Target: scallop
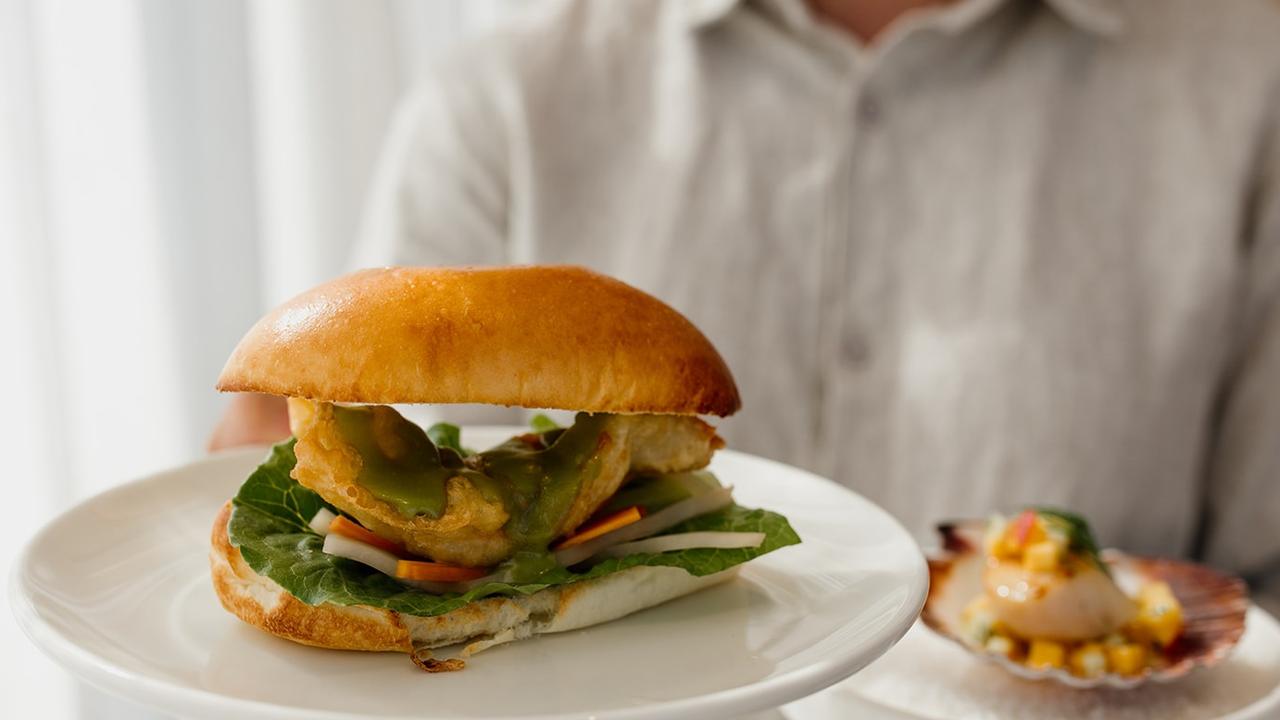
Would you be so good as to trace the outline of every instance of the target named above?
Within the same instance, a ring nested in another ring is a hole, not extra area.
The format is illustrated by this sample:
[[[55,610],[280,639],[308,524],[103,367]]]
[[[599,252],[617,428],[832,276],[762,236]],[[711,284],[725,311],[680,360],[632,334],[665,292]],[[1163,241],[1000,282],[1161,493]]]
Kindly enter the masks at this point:
[[[1111,549],[1101,554],[1110,576],[1091,566],[1075,566],[1073,576],[1053,582],[1013,566],[991,564],[981,549],[985,521],[971,520],[938,525],[944,548],[929,558],[931,585],[921,618],[930,629],[959,644],[976,657],[995,663],[1017,676],[1035,680],[1046,679],[1076,688],[1113,687],[1127,690],[1150,681],[1166,682],[1178,679],[1199,668],[1215,665],[1227,657],[1243,635],[1249,602],[1244,581],[1199,564],[1176,560],[1132,556]],[[1144,583],[1158,580],[1167,583],[1184,610],[1185,624],[1179,638],[1163,651],[1157,662],[1136,675],[1125,676],[1112,673],[1077,675],[1064,668],[1032,668],[994,646],[977,644],[966,633],[962,618],[966,607],[978,596],[990,597],[989,611],[1013,632],[1024,637],[1059,638],[1064,642],[1097,637],[1122,624],[1133,611],[1131,597]],[[1007,588],[1007,597],[1000,597],[1000,587]]]
[[[1017,636],[1062,641],[1081,641],[1103,636],[1120,628],[1136,614],[1136,605],[1105,572],[1089,562],[1075,561],[1068,565],[1066,573],[1027,571],[1019,562],[990,560],[984,570],[983,580],[994,616]]]

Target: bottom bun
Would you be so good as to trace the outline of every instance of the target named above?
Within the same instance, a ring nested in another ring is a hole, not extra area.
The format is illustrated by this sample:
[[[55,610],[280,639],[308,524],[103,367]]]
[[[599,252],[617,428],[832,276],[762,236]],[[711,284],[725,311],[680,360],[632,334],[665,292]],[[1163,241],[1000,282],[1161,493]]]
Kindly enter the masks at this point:
[[[305,604],[269,578],[257,574],[243,559],[239,550],[230,543],[226,529],[232,508],[229,501],[219,512],[213,526],[210,558],[213,585],[224,608],[244,621],[273,635],[307,645],[348,650],[409,652],[422,668],[432,671],[460,669],[462,662],[420,660],[428,649],[467,643],[461,652],[462,658],[493,646],[542,634],[572,630],[609,621],[725,581],[736,575],[738,567],[698,578],[679,568],[643,566],[628,569],[604,577],[548,589],[526,596],[485,598],[440,616],[420,617],[363,605]]]

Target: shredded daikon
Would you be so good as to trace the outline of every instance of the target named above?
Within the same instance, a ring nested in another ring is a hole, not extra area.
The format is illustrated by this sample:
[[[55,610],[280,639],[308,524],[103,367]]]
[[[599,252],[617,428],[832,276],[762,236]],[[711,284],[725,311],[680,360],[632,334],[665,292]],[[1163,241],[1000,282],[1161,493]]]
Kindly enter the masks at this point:
[[[696,548],[708,548],[729,549],[758,547],[764,540],[766,534],[758,532],[691,532],[670,535],[658,536],[612,546],[600,552],[597,556],[602,558],[621,557],[628,555],[642,553],[657,553]]]
[[[395,576],[398,559],[395,555],[374,546],[333,533],[326,536],[322,549],[325,553],[353,560],[369,566],[393,577]]]
[[[575,565],[594,556],[609,547],[653,535],[694,517],[720,509],[732,503],[732,488],[720,487],[673,504],[636,522],[581,544],[566,548],[555,553],[556,561],[565,568]]]
[[[311,529],[322,536],[328,536],[329,532],[329,526],[336,517],[335,513],[327,509],[322,507],[311,520],[309,523]]]

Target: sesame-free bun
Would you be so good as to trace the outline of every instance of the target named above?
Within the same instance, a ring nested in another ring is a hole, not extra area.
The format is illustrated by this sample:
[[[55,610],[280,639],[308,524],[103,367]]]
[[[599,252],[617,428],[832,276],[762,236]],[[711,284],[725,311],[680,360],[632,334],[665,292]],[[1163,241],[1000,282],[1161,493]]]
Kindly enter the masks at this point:
[[[699,578],[680,568],[640,566],[582,582],[546,589],[532,594],[481,599],[441,616],[419,617],[363,605],[306,604],[248,566],[238,549],[230,543],[227,528],[233,504],[226,502],[213,524],[210,560],[213,584],[222,606],[248,624],[279,637],[310,646],[349,650],[406,652],[429,657],[425,650],[462,644],[461,656],[467,657],[490,647],[538,635],[572,630],[606,622],[731,579],[737,574],[737,567]],[[461,669],[461,663],[457,660],[426,662],[423,669],[434,671]]]
[[[218,381],[218,390],[256,392],[338,402],[375,403],[475,403],[594,412],[731,415],[741,407],[738,392],[730,371],[711,343],[681,314],[653,297],[619,281],[583,268],[568,266],[523,266],[484,268],[390,268],[363,270],[325,283],[281,305],[253,326],[232,353]]]

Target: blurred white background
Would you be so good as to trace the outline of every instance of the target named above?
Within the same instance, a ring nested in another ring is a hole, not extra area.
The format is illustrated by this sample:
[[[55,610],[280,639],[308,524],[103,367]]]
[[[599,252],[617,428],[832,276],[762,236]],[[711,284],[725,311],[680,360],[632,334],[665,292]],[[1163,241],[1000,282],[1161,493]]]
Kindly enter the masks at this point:
[[[0,578],[7,604],[10,569],[25,540],[61,508],[129,479],[197,456],[224,401],[211,388],[222,363],[243,331],[270,305],[345,269],[366,186],[383,134],[398,98],[432,56],[467,34],[481,31],[509,9],[509,0],[0,0],[0,339],[0,376],[7,380],[0,422],[8,512],[0,527]],[[0,690],[7,717],[139,717],[145,712],[77,685],[22,637],[7,607],[0,620]]]

